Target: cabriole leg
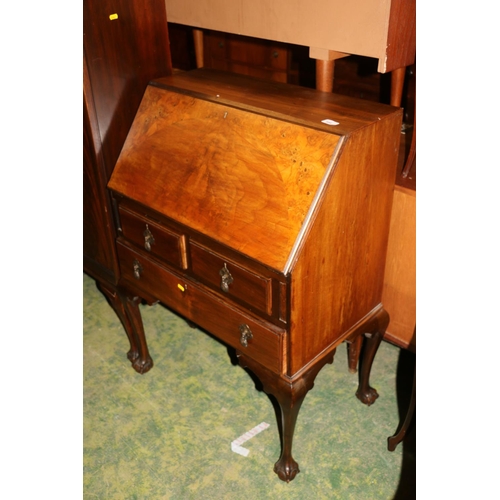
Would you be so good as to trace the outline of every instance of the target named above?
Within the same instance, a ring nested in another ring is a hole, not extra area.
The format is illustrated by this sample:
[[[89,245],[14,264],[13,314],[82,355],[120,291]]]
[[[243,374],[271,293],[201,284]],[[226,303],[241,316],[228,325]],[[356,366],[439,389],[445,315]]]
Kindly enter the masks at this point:
[[[279,404],[281,415],[281,442],[282,448],[281,455],[273,469],[282,481],[289,482],[300,472],[298,464],[292,456],[292,446],[295,427],[299,411],[306,394],[314,385],[314,380],[322,367],[327,363],[333,363],[334,350],[332,352],[299,377],[295,379],[285,379],[267,369],[242,353],[237,352],[238,362],[243,368],[247,367],[259,378],[263,385],[263,389],[266,393],[274,396]]]
[[[98,287],[103,294],[107,297],[108,301],[120,320],[126,332],[130,345],[130,349],[127,354],[127,358],[132,362],[139,357],[138,341],[137,340],[131,322],[130,324],[129,316],[126,311],[126,306],[127,300],[120,297],[116,289],[110,287],[102,283],[98,283]]]
[[[369,381],[370,373],[374,358],[382,340],[389,322],[389,317],[386,311],[382,309],[375,319],[372,331],[365,334],[365,339],[362,357],[360,361],[359,380],[359,385],[356,394],[357,398],[363,403],[370,406],[379,396],[376,390],[370,386]]]
[[[153,366],[153,361],[149,353],[140,311],[139,306],[141,301],[140,297],[128,295],[120,289],[118,294],[122,295],[126,304],[126,312],[134,333],[135,338],[138,340],[139,354],[132,362],[132,366],[138,373],[143,374],[149,371]]]
[[[153,366],[153,362],[149,354],[143,326],[139,308],[140,299],[137,297],[130,297],[123,289],[116,289],[103,283],[98,283],[98,287],[107,298],[109,302],[121,321],[126,333],[130,344],[130,348],[127,354],[127,358],[131,361],[133,368],[139,373],[143,374],[150,370]]]

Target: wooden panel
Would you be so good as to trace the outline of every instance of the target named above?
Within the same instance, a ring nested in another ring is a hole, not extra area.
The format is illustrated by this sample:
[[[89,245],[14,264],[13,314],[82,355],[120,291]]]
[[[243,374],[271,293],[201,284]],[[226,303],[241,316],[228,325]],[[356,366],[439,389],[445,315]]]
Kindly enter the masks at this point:
[[[341,341],[345,332],[381,303],[385,260],[392,200],[392,192],[396,175],[398,146],[402,111],[378,122],[375,126],[351,135],[342,150],[328,190],[318,209],[318,217],[313,223],[296,265],[292,270],[291,299],[290,374],[294,373],[316,357],[326,348]],[[311,276],[317,277],[315,281],[310,280]]]
[[[339,138],[335,135],[257,114],[149,86],[109,184],[114,190],[212,238],[279,271],[283,269]],[[181,200],[178,195],[190,186],[189,197]]]
[[[83,7],[84,49],[89,67],[90,83],[92,88],[99,127],[94,132],[99,135],[107,174],[111,173],[139,105],[148,81],[154,78],[171,74],[171,64],[165,8],[163,0],[84,0]],[[117,19],[111,20],[110,14],[117,14]]]
[[[383,304],[390,316],[390,321],[386,336],[388,340],[402,347],[409,347],[416,323],[416,191],[396,186],[393,206],[383,293]]]
[[[106,187],[107,178],[100,149],[101,142],[94,132],[99,129],[88,74],[87,60],[84,56],[84,88],[83,111],[83,230],[83,263],[84,271],[100,281],[106,281],[113,284],[117,284],[119,272],[114,241],[115,237],[111,212],[111,202]]]
[[[169,21],[186,25],[288,43],[374,57],[381,60],[380,71],[384,71],[387,37],[391,0],[359,0],[347,2],[340,0],[315,0],[290,2],[289,0],[201,0],[191,1],[185,0],[165,0]]]
[[[387,46],[387,56],[386,71],[391,71],[395,69],[413,64],[415,60],[416,48],[416,0],[404,0],[394,1],[391,2],[391,8]]]
[[[232,307],[215,296],[204,291],[191,281],[151,261],[151,256],[133,250],[124,245],[118,243],[118,250],[123,277],[134,288],[145,291],[147,296],[156,297],[173,310],[186,317],[233,347],[242,351],[276,373],[281,373],[283,341],[284,331],[270,324],[265,323]],[[243,347],[240,342],[240,332],[239,327],[243,324],[249,325],[254,337],[248,342],[248,347]],[[142,269],[140,279],[135,279],[133,272],[134,260],[139,262]]]
[[[136,112],[148,81],[152,78],[171,74],[171,66],[164,0],[84,0],[83,5],[84,91],[84,122],[83,237],[84,270],[98,280],[114,284],[118,283],[118,267],[114,242],[115,233],[110,200],[106,185]],[[118,14],[117,20],[110,20],[110,14]]]

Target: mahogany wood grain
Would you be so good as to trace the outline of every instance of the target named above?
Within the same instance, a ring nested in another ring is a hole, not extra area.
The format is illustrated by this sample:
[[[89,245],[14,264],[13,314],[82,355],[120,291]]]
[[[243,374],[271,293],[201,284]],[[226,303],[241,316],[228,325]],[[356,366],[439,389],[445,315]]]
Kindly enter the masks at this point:
[[[292,85],[285,85],[278,83],[220,71],[204,69],[203,71],[191,71],[165,78],[155,79],[155,86],[184,93],[194,93],[212,102],[238,104],[246,109],[268,114],[275,117],[285,118],[299,124],[304,124],[310,127],[314,124],[314,128],[339,135],[345,135],[376,120],[388,113],[389,108],[385,104],[354,98],[344,95],[323,93],[316,90]],[[339,122],[333,132],[331,126],[321,123],[326,117]]]
[[[360,130],[350,136],[337,164],[329,186],[318,210],[317,219],[312,224],[299,259],[292,273],[291,320],[293,326],[290,336],[291,349],[290,374],[294,373],[317,356],[321,351],[340,339],[348,327],[375,308],[381,301],[393,188],[395,183],[401,114],[397,113],[378,121],[374,126]],[[311,281],[308,276],[314,276],[317,281]],[[300,311],[309,311],[305,315]]]
[[[204,46],[205,62],[204,67],[272,80],[284,83],[292,83],[291,52],[290,47],[285,44],[261,39],[240,36],[208,30],[204,30]],[[198,53],[195,45],[197,58]]]
[[[391,72],[400,68],[407,67],[415,62],[416,50],[416,0],[398,0],[391,2],[388,33],[387,38],[387,52],[386,71]]]
[[[100,281],[117,285],[119,272],[114,242],[115,237],[109,193],[106,190],[107,177],[103,157],[101,153],[101,143],[95,132],[99,127],[90,85],[86,58],[84,56],[83,137],[83,240],[84,245],[83,260],[84,270]]]
[[[99,126],[95,132],[100,138],[106,171],[109,176],[117,159],[147,84],[153,78],[171,74],[171,64],[165,6],[162,0],[84,0],[83,5],[83,45],[89,68],[89,73]],[[111,14],[117,14],[117,19],[110,20]]]

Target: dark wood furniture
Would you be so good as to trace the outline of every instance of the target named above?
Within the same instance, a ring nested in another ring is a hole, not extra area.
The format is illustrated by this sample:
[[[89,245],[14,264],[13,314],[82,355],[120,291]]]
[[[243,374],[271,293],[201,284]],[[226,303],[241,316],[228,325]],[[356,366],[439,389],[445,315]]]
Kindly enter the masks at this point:
[[[292,53],[287,44],[272,41],[239,36],[220,32],[208,31],[202,34],[204,41],[203,46],[204,54],[202,67],[204,67],[257,77],[285,83],[295,83],[292,72]]]
[[[136,301],[128,301],[118,289],[119,271],[115,243],[116,232],[112,215],[111,201],[106,186],[129,130],[147,84],[150,79],[171,74],[171,65],[165,6],[163,0],[83,0],[83,44],[84,48],[83,81],[83,113],[84,117],[83,138],[83,259],[84,271],[95,279],[130,332],[130,322],[137,322]],[[137,348],[131,350],[130,357],[134,358]],[[138,341],[131,339],[135,347]]]
[[[389,320],[381,302],[385,261],[397,161],[402,111],[391,107],[302,88],[206,70],[199,70],[156,80],[148,86],[108,186],[114,193],[118,231],[117,245],[121,272],[119,286],[133,302],[137,296],[152,304],[158,300],[236,349],[240,365],[249,368],[261,381],[266,392],[275,396],[281,408],[282,453],[274,469],[282,480],[291,481],[300,470],[292,455],[293,432],[300,407],[322,366],[332,362],[336,347],[343,341],[356,343],[365,334],[367,339],[360,370],[357,396],[364,404],[372,404],[378,395],[369,384],[370,367]],[[138,316],[130,319],[132,352],[138,357],[134,367],[143,372],[153,365]]]

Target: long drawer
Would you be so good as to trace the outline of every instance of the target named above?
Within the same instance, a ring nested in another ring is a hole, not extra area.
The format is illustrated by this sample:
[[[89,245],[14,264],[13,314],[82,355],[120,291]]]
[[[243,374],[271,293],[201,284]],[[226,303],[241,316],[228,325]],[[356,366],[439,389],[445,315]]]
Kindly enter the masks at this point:
[[[146,293],[155,297],[163,303],[185,317],[213,334],[236,349],[243,351],[249,356],[276,373],[282,373],[283,369],[282,359],[284,359],[284,330],[247,314],[220,299],[201,285],[161,265],[146,253],[137,251],[118,241],[118,255],[123,278],[135,288],[141,289]]]

